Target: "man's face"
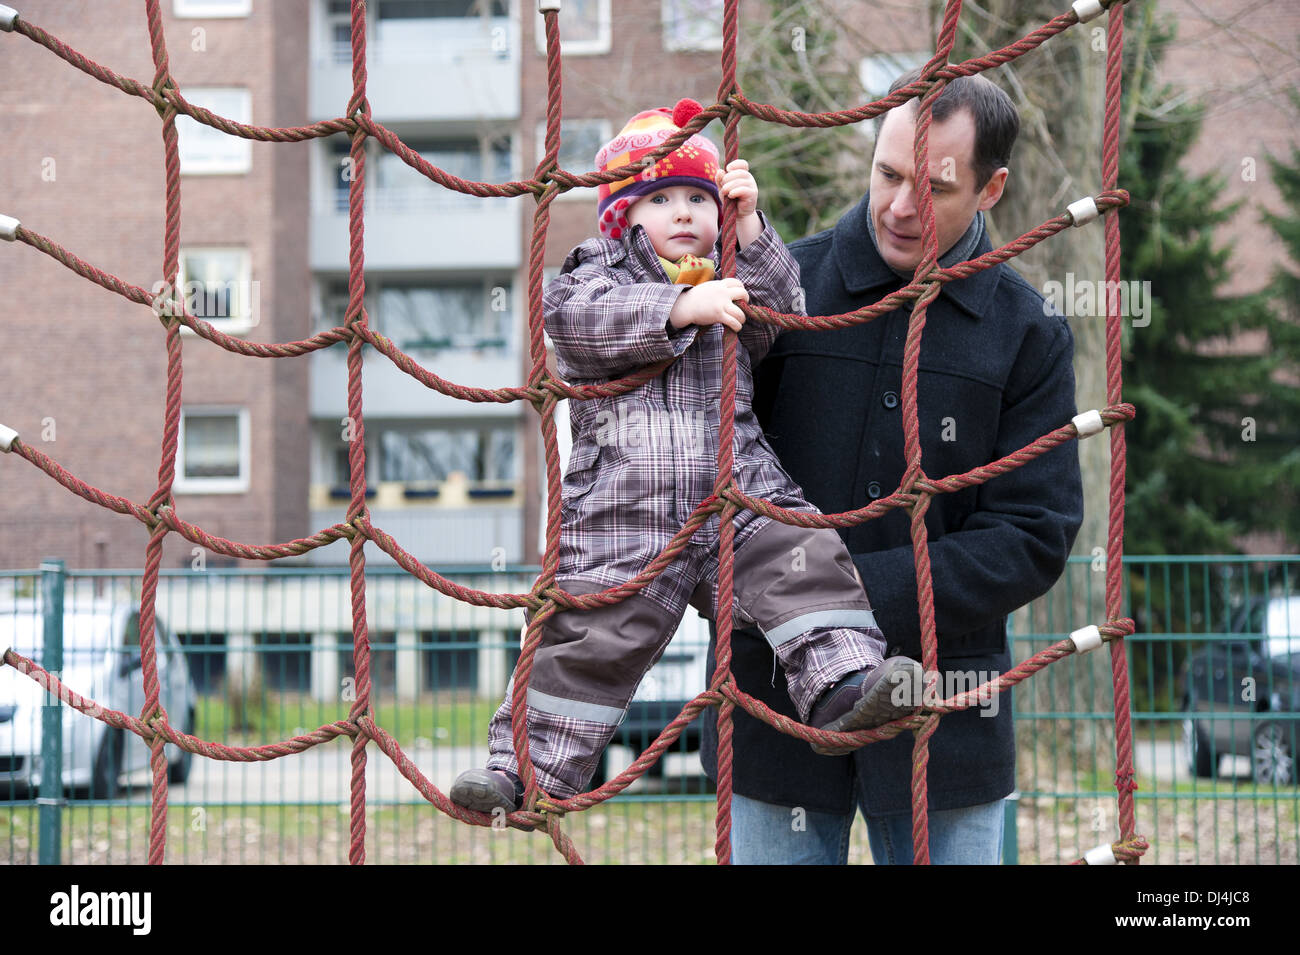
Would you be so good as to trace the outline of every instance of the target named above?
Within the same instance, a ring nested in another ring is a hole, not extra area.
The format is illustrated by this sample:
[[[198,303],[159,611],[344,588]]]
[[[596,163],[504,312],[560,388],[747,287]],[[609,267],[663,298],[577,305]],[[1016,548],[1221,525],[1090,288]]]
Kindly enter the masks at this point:
[[[642,225],[645,230],[657,254],[664,258],[675,262],[687,253],[705,257],[711,254],[718,235],[718,207],[710,193],[704,189],[688,185],[667,186],[644,197],[632,204],[627,213],[628,226]]]
[[[881,256],[893,269],[913,271],[922,258],[922,222],[918,210],[914,169],[915,103],[894,109],[887,114],[880,129],[873,160],[870,190],[871,215]],[[975,126],[972,114],[964,109],[930,126],[928,148],[930,181],[940,257],[950,249],[969,227],[977,211],[989,210],[1001,197],[1008,171],[1004,166],[977,190],[973,165]]]

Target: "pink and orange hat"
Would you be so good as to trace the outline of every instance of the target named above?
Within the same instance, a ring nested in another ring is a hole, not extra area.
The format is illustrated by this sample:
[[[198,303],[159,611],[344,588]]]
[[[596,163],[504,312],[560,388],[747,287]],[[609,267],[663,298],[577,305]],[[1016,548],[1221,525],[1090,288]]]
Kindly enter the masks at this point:
[[[691,185],[709,191],[721,211],[721,202],[715,180],[719,164],[719,155],[716,145],[698,133],[689,138],[684,144],[632,178],[600,185],[598,189],[598,225],[601,236],[617,240],[622,238],[628,229],[627,209],[640,198],[667,187],[677,185]],[[604,172],[636,161],[660,146],[704,108],[692,99],[681,99],[671,111],[664,107],[644,111],[635,115],[613,139],[599,150],[595,160],[596,168]]]

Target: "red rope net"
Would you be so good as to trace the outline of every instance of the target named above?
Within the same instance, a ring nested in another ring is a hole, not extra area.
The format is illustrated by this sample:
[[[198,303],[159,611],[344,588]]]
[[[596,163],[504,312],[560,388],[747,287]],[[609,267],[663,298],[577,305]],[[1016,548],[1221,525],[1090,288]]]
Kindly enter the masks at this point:
[[[369,539],[411,574],[444,595],[482,606],[532,610],[513,687],[513,733],[525,792],[525,808],[509,816],[511,825],[542,827],[568,862],[583,861],[560,825],[565,812],[585,809],[618,794],[652,765],[706,705],[719,707],[716,851],[719,863],[729,863],[733,709],[737,706],[791,736],[849,749],[914,731],[912,795],[915,861],[928,864],[926,777],[928,742],[943,714],[973,706],[1079,649],[1074,639],[1061,640],[995,679],[878,729],[843,734],[818,730],[781,716],[739,689],[730,673],[734,515],[744,507],[801,527],[847,527],[904,507],[910,512],[926,672],[937,673],[937,643],[924,516],[932,496],[983,483],[1081,435],[1075,423],[1056,429],[1009,456],[961,474],[931,479],[922,468],[917,409],[917,370],[927,307],[945,283],[1007,260],[1085,218],[1069,211],[975,260],[940,270],[928,176],[916,177],[925,253],[911,284],[873,305],[841,316],[804,317],[745,306],[748,319],[793,328],[833,328],[866,322],[914,299],[905,348],[902,399],[907,470],[895,492],[859,510],[823,515],[796,514],[741,493],[732,480],[737,335],[725,335],[717,478],[713,490],[643,574],[600,593],[578,596],[557,589],[561,479],[553,410],[558,400],[622,394],[659,375],[667,362],[602,385],[571,386],[547,373],[542,316],[543,257],[551,204],[560,192],[626,178],[673,150],[714,118],[723,120],[726,162],[738,156],[740,118],[745,114],[795,127],[828,127],[863,121],[917,97],[916,168],[927,169],[931,106],[949,79],[987,70],[1023,54],[1102,9],[1086,0],[1007,47],[958,64],[948,64],[963,3],[948,0],[934,54],[918,81],[879,101],[839,112],[806,114],[747,100],[736,79],[739,0],[724,3],[722,79],[716,101],[649,157],[617,170],[576,175],[560,168],[561,66],[557,2],[543,0],[548,72],[545,154],[529,180],[499,184],[464,181],[428,163],[372,117],[366,94],[366,5],[352,1],[353,92],[343,117],[302,127],[270,128],[238,124],[187,102],[170,74],[159,0],[144,0],[155,72],[149,85],[118,75],[87,58],[30,22],[16,17],[10,27],[102,82],[151,102],[161,117],[166,171],[166,213],[163,264],[167,288],[161,297],[103,272],[30,229],[14,223],[12,237],[45,253],[84,277],[156,312],[165,329],[168,378],[158,487],[145,506],[107,493],[81,481],[12,433],[9,448],[91,503],[134,517],[150,529],[143,572],[139,634],[146,701],[139,718],[102,708],[11,649],[2,658],[70,706],[149,742],[153,777],[149,863],[164,862],[168,784],[164,743],[213,759],[262,762],[345,736],[352,738],[349,862],[365,862],[366,749],[372,741],[432,805],[467,824],[489,826],[492,817],[455,805],[421,773],[373,717],[363,544]],[[254,747],[233,747],[179,733],[162,707],[155,655],[154,613],[163,540],[170,532],[231,558],[268,560],[300,554],[343,538],[349,539],[356,696],[348,717],[291,739]],[[176,118],[180,113],[236,137],[290,143],[342,132],[351,135],[349,297],[343,325],[299,341],[257,344],[233,338],[187,312],[177,293],[181,200]],[[431,390],[471,402],[529,401],[538,413],[546,453],[548,518],[542,572],[529,592],[493,594],[462,587],[430,570],[370,521],[367,505],[361,369],[367,345]],[[641,589],[673,560],[714,512],[721,518],[716,667],[709,684],[626,770],[592,792],[559,801],[540,790],[529,758],[525,698],[544,623],[554,612],[612,604]],[[179,517],[173,496],[182,389],[181,326],[229,352],[256,357],[292,357],[340,344],[347,348],[348,409],[356,438],[349,444],[350,500],[345,521],[285,544],[252,545],[215,537]],[[536,201],[527,275],[530,372],[524,386],[489,389],[465,387],[438,377],[369,327],[364,301],[365,138],[373,137],[419,172],[449,189],[479,197],[533,195]],[[1101,424],[1111,429],[1112,454],[1105,621],[1095,629],[1111,646],[1116,726],[1120,839],[1110,847],[1112,857],[1135,864],[1147,846],[1134,830],[1134,779],[1124,636],[1133,633],[1133,621],[1120,617],[1125,449],[1123,425],[1135,412],[1121,401],[1119,303],[1107,303],[1107,407],[1100,411]],[[1117,183],[1123,3],[1110,0],[1102,192],[1091,199],[1104,216],[1107,282],[1119,283],[1119,209],[1129,198]],[[735,274],[735,212],[730,200],[724,206],[721,275]]]

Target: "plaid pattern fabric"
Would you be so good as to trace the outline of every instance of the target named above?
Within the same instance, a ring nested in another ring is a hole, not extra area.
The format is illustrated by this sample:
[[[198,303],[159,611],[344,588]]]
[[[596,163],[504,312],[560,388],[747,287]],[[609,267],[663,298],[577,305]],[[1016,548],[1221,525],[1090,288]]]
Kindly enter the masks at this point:
[[[559,584],[578,593],[615,586],[640,573],[661,552],[698,503],[711,493],[716,467],[723,327],[672,329],[667,316],[684,286],[671,284],[643,229],[635,227],[623,243],[594,238],[575,249],[544,294],[544,313],[560,373],[574,383],[600,383],[671,356],[681,356],[664,374],[628,395],[570,403],[574,446],[564,480]],[[535,660],[528,705],[530,755],[542,787],[557,797],[569,797],[585,788],[640,678],[666,644],[692,597],[711,607],[717,572],[718,519],[715,515],[692,539],[681,556],[644,589],[592,620],[553,618]],[[774,622],[809,611],[870,608],[836,532],[792,529],[746,511],[737,516],[736,559],[738,622]],[[793,701],[805,721],[822,692],[849,673],[881,664],[885,645],[877,627],[817,626],[776,646]],[[737,481],[746,492],[795,510],[815,511],[775,460],[752,411],[752,370],[780,331],[772,326],[748,322],[739,337],[735,448]],[[770,225],[737,258],[737,277],[746,285],[751,303],[802,314],[798,269]],[[519,773],[511,726],[510,691],[491,721],[489,768]],[[778,565],[800,543],[838,567],[816,566],[806,584]],[[784,576],[784,587],[768,588]]]
[[[611,738],[616,727],[608,724],[549,713],[530,705],[527,708],[530,756],[541,788],[556,798],[567,798],[581,792],[594,773],[601,754]],[[514,750],[511,722],[513,678],[502,703],[492,718],[489,729],[490,755],[486,765],[488,769],[503,770],[519,776],[519,762]]]
[[[563,486],[563,529],[559,573],[604,587],[618,585],[644,570],[712,489],[716,470],[723,326],[671,328],[666,320],[677,297],[690,287],[670,284],[643,229],[638,227],[622,242],[592,238],[573,251],[544,294],[544,316],[561,375],[575,384],[602,383],[671,356],[681,356],[664,374],[626,395],[570,402],[573,448]],[[735,430],[736,479],[745,492],[793,509],[809,509],[799,490],[778,464],[752,411],[752,370],[780,332],[776,326],[746,322],[739,337]],[[770,224],[761,235],[737,255],[737,275],[749,293],[750,303],[803,314],[797,268]],[[767,520],[746,512],[737,517],[737,545]],[[707,548],[716,547],[718,524],[716,514],[692,539]],[[683,585],[670,579],[648,588],[651,596]]]
[[[885,647],[881,632],[876,627],[868,631],[843,628],[815,628],[782,645],[775,652],[786,676],[788,692],[798,711],[801,721],[807,722],[817,701],[824,692],[845,676],[858,670],[873,669],[882,663]]]

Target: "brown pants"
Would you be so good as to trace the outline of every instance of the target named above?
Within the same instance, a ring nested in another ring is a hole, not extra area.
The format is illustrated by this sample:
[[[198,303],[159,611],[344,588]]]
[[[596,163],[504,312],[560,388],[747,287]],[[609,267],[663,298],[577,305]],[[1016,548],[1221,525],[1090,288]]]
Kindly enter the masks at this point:
[[[639,592],[616,604],[587,611],[563,611],[549,619],[536,655],[528,690],[529,750],[541,786],[555,797],[569,797],[585,788],[605,747],[624,717],[639,683],[667,646],[689,603],[712,618],[716,596],[717,554],[689,547],[678,560],[689,572],[677,578],[694,584],[694,589],[676,588],[681,608],[674,613]],[[821,693],[848,674],[880,665],[885,645],[849,554],[834,530],[799,528],[768,520],[734,553],[734,613],[736,625],[757,625],[767,638],[786,675],[791,697],[805,722]],[[511,732],[511,690],[491,721],[489,768],[519,773]],[[571,593],[586,594],[601,589],[579,578],[558,583]]]

